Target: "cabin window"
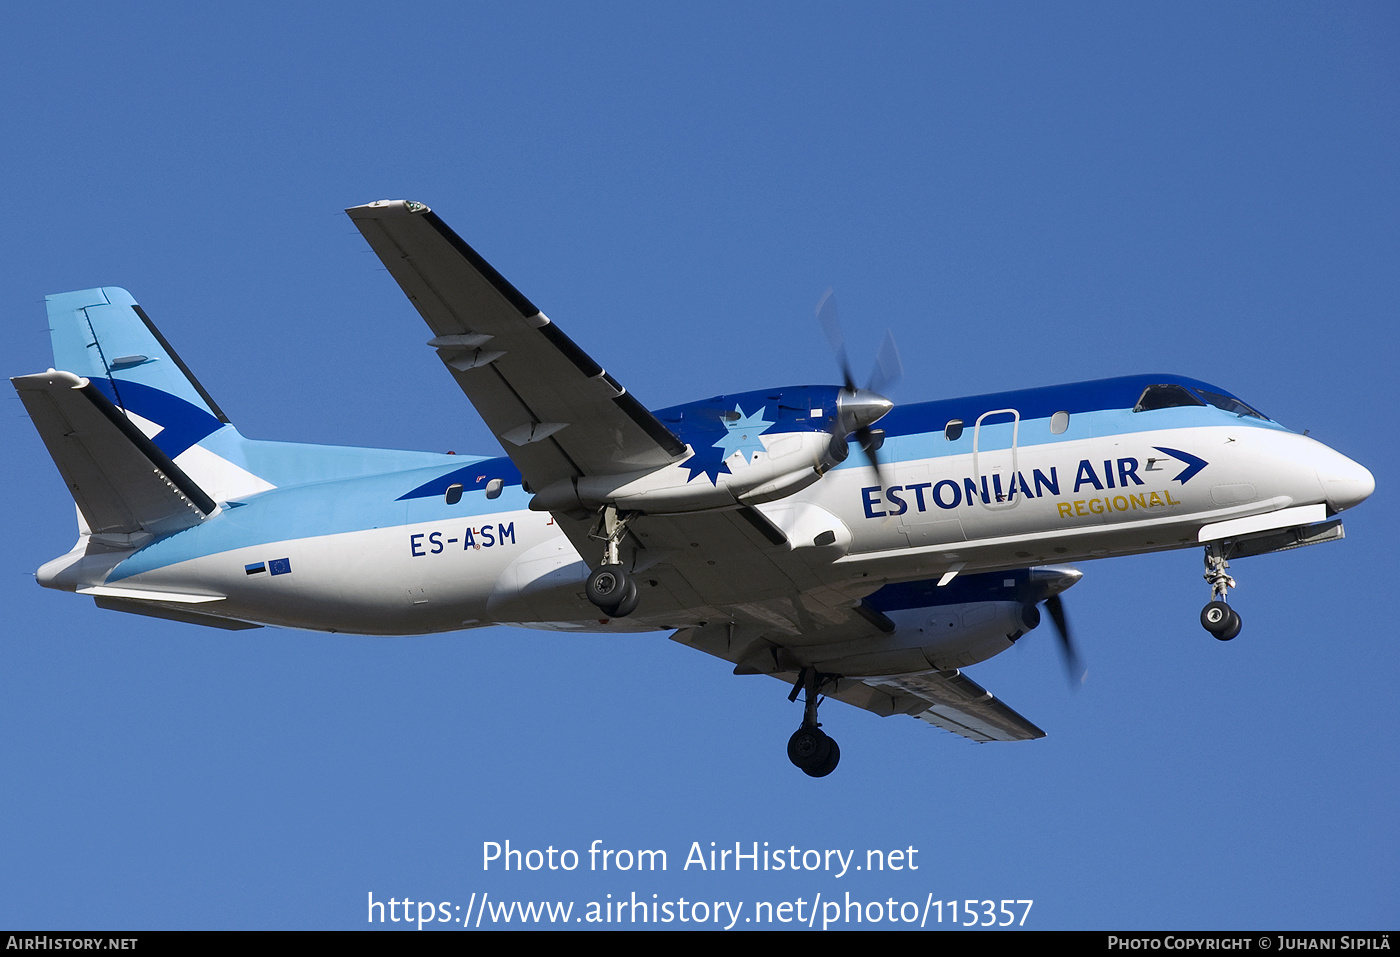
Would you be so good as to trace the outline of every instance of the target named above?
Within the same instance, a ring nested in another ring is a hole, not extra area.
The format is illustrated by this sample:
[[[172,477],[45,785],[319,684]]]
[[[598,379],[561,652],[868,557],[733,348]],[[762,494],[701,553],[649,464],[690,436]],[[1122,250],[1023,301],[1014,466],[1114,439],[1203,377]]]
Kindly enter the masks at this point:
[[[1058,411],[1051,417],[1050,424],[1050,431],[1054,434],[1063,434],[1067,429],[1069,424],[1070,416],[1067,411]]]
[[[489,481],[486,486],[486,497],[489,499],[494,499],[500,496],[502,492],[504,484],[503,479],[496,478]]]
[[[454,505],[461,501],[465,487],[460,483],[455,483],[446,488],[445,501],[447,505]]]
[[[947,424],[944,431],[945,439],[949,441],[955,441],[962,436],[964,428],[964,422],[960,419],[952,419]]]
[[[1263,419],[1267,418],[1240,400],[1234,397],[1213,392],[1198,388],[1196,391],[1212,405],[1224,411],[1235,413],[1241,416],[1249,416]]]
[[[1153,384],[1146,388],[1134,408],[1134,412],[1150,411],[1175,407],[1204,406],[1203,402],[1182,386],[1174,384]]]

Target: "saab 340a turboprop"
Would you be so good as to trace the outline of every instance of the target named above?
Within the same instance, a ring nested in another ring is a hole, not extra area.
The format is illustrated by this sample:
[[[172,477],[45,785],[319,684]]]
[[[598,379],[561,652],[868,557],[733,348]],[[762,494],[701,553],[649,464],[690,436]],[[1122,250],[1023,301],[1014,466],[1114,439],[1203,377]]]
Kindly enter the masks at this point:
[[[423,204],[383,200],[347,212],[431,329],[429,343],[506,450],[503,458],[304,445],[244,439],[126,291],[107,287],[48,297],[56,369],[12,380],[79,508],[77,545],[37,571],[41,585],[86,594],[104,608],[232,629],[264,625],[382,635],[411,635],[499,624],[585,631],[674,630],[673,639],[734,663],[736,674],[772,674],[806,696],[802,722],[787,746],[792,762],[812,777],[832,771],[840,751],[816,720],[822,695],[884,715],[906,714],[977,741],[1038,739],[1044,733],[958,670],[1002,652],[1038,623],[1043,602],[1074,662],[1059,596],[1081,573],[1052,563],[1190,547],[1202,547],[1212,596],[1200,619],[1222,641],[1237,635],[1241,619],[1227,603],[1229,560],[1343,537],[1337,514],[1367,498],[1375,486],[1368,470],[1312,439],[1289,432],[1222,388],[1179,376],[1145,375],[902,406],[851,384],[766,389],[650,411]]]

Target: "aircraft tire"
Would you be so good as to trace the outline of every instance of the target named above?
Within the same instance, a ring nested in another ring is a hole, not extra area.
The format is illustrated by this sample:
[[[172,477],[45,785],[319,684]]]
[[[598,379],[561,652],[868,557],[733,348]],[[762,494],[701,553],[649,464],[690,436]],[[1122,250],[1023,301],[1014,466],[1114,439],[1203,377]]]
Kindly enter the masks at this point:
[[[636,608],[639,602],[640,594],[635,579],[628,577],[625,595],[611,613],[613,618],[621,618],[631,614]]]
[[[827,776],[836,768],[840,758],[840,749],[834,738],[826,737],[830,747],[827,759],[819,766],[812,768],[803,768],[804,772],[809,776],[816,778]]]
[[[628,586],[631,585],[635,593],[635,587],[623,566],[605,564],[593,571],[586,581],[586,595],[593,604],[610,615],[628,598]]]
[[[790,737],[787,748],[789,760],[798,768],[809,774],[823,765],[829,760],[831,751],[834,744],[833,740],[818,728],[801,727]]]
[[[1240,617],[1228,604],[1218,601],[1212,601],[1203,608],[1200,618],[1202,626],[1219,640],[1226,641],[1237,637],[1242,625]]]

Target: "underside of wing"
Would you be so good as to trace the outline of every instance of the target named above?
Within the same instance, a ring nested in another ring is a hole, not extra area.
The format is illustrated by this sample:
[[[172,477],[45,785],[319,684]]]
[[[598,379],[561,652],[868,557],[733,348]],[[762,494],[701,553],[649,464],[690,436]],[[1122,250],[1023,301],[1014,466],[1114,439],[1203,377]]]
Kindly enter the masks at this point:
[[[829,696],[879,714],[904,713],[977,742],[1030,740],[1045,737],[1044,732],[958,670],[864,679],[848,688],[838,686]]]
[[[425,206],[405,201],[380,201],[346,211],[434,333],[430,343],[533,489],[585,476],[611,475],[661,467],[685,456],[687,446]]]
[[[830,620],[810,621],[800,609],[832,607],[844,617],[854,598],[873,589],[871,585],[857,586],[852,591],[847,580],[833,578],[826,563],[791,546],[784,530],[755,508],[741,507],[734,509],[636,517],[629,525],[621,549],[622,561],[641,581],[657,583],[653,587],[669,593],[667,602],[644,601],[642,613],[650,607],[684,608],[719,615],[743,603],[751,603],[755,611],[776,602],[790,608],[793,634],[808,625],[829,627]],[[593,564],[602,549],[590,536],[591,521],[556,514],[556,522],[586,561]]]
[[[767,623],[740,608],[737,622],[714,623],[678,630],[672,639],[736,664],[735,673],[766,673],[792,687],[799,682],[803,667],[824,649],[851,643],[876,643],[891,631],[894,624],[862,601],[843,610],[825,608],[820,625],[811,614],[798,635],[792,634],[798,623],[786,607],[773,603]],[[905,714],[977,742],[1033,740],[1046,733],[956,669],[865,677],[827,677],[820,693],[882,716]]]

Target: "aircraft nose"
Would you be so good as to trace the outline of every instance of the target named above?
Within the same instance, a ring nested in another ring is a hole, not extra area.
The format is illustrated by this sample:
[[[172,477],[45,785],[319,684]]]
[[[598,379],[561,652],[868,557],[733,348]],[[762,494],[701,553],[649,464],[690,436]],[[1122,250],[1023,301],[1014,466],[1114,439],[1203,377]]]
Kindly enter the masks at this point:
[[[1358,504],[1370,496],[1375,488],[1374,476],[1367,468],[1339,453],[1332,452],[1326,461],[1318,463],[1317,472],[1330,511],[1339,512]]]

